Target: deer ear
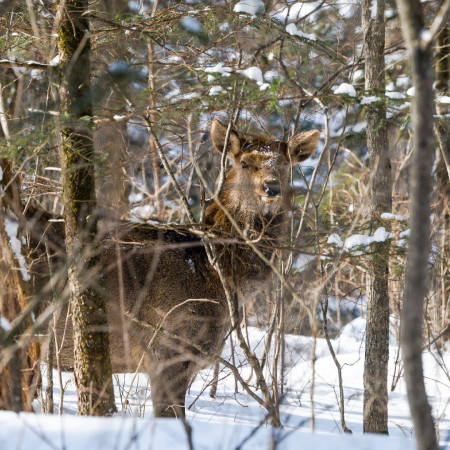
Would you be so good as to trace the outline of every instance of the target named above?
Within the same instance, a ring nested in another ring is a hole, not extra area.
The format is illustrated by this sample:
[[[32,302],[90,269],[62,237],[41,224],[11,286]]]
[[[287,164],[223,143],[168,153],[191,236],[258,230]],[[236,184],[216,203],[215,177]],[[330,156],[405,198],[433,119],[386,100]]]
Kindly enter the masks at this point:
[[[320,133],[318,130],[312,130],[310,131],[304,132],[297,134],[291,138],[292,139],[288,142],[286,154],[287,159],[295,163],[304,161],[313,155],[316,150],[318,144]]]
[[[221,153],[223,152],[226,137],[227,127],[218,120],[214,119],[211,125],[211,132],[210,130],[211,139],[214,148]],[[232,153],[235,157],[241,150],[241,142],[239,136],[236,131],[232,129],[229,136],[228,151]]]

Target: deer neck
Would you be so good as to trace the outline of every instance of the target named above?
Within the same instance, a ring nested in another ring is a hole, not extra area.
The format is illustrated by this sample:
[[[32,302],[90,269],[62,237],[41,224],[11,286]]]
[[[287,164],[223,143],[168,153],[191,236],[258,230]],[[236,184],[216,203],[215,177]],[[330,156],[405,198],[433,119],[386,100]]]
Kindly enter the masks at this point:
[[[213,231],[226,237],[238,236],[241,234],[236,228],[245,233],[249,239],[270,240],[271,242],[278,241],[282,234],[283,224],[285,221],[285,214],[283,210],[279,210],[275,213],[269,213],[248,208],[239,201],[238,198],[233,198],[234,192],[228,190],[226,185],[219,199],[207,208],[205,216],[205,222]]]

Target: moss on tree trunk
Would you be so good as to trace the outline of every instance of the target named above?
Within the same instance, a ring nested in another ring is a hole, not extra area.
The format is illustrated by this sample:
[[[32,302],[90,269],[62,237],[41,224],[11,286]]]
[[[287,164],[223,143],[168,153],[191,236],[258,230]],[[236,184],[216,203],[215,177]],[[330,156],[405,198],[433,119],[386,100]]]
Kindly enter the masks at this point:
[[[60,95],[61,99],[61,111],[64,122],[62,133],[63,141],[61,151],[63,194],[66,234],[66,245],[70,260],[69,275],[73,318],[74,340],[74,373],[77,390],[79,414],[105,415],[115,411],[114,397],[109,349],[109,335],[104,297],[93,287],[98,266],[98,253],[96,247],[96,207],[92,134],[90,128],[92,109],[90,94],[90,72],[89,57],[90,53],[89,22],[83,15],[87,10],[88,0],[65,0],[58,32],[58,41],[60,57],[61,83]]]

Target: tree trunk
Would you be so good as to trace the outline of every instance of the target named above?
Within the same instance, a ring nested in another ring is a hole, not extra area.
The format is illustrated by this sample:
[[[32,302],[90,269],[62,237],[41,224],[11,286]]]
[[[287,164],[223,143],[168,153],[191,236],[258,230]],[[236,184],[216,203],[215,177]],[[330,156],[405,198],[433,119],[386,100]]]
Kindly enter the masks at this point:
[[[161,220],[163,219],[164,209],[163,199],[161,189],[161,171],[159,165],[159,159],[154,138],[150,134],[149,141],[149,146],[152,162],[153,181],[154,187],[155,203],[156,216]],[[149,72],[148,78],[149,98],[149,106],[152,110],[156,108],[155,77],[153,42],[149,41],[148,44],[149,66],[148,64]],[[153,123],[156,122],[156,114],[153,112],[150,115],[150,119]],[[153,9],[152,15],[154,15],[155,7]]]
[[[98,253],[96,247],[96,205],[94,175],[94,154],[92,134],[89,128],[92,114],[92,105],[90,95],[90,53],[89,22],[83,15],[87,10],[88,0],[66,0],[64,4],[60,1],[59,6],[63,8],[58,30],[58,40],[62,80],[60,92],[61,102],[61,112],[64,119],[62,134],[63,141],[61,151],[63,198],[66,234],[66,244],[69,261],[69,279],[73,316],[74,342],[74,375],[77,388],[79,414],[105,415],[115,411],[111,366],[109,354],[109,336],[104,298],[92,287],[98,264]]]
[[[362,0],[362,25],[364,33],[364,52],[366,60],[365,71],[365,88],[368,94],[380,97],[382,101],[369,105],[366,110],[367,126],[367,143],[371,173],[372,185],[370,192],[370,217],[371,225],[375,229],[382,225],[380,217],[383,212],[390,212],[392,208],[391,177],[391,167],[387,136],[385,93],[384,53],[385,39],[384,10],[384,0]],[[364,432],[379,433],[388,433],[388,407],[387,374],[389,354],[389,299],[388,284],[389,262],[389,242],[375,243],[375,249],[369,260],[369,288],[367,294],[367,312],[364,378],[364,403],[363,424]]]
[[[433,118],[435,112],[433,86],[434,78],[432,44],[423,40],[426,38],[424,17],[420,0],[398,0],[403,35],[410,55],[415,92],[413,104],[412,122],[413,136],[415,146],[412,156],[410,182],[410,233],[406,269],[406,277],[401,324],[401,342],[405,372],[405,378],[408,397],[419,449],[436,449],[437,445],[435,429],[430,407],[427,400],[423,376],[422,354],[423,342],[423,311],[424,299],[427,292],[427,266],[430,242],[430,224],[431,176],[435,151],[434,141]]]
[[[9,160],[2,158],[0,162],[0,304],[0,316],[5,318],[12,323],[21,317],[29,302],[29,278],[26,259],[27,251],[24,241],[26,224],[23,219],[19,188],[20,182],[18,178],[14,178]],[[15,411],[31,411],[31,404],[39,384],[39,347],[37,343],[27,344],[22,348],[11,351],[11,347],[24,331],[33,324],[29,315],[22,323],[19,331],[9,338],[7,342],[2,342],[6,335],[0,337],[0,409],[11,409]],[[8,137],[7,131],[2,128],[3,134]]]
[[[438,232],[436,237],[438,241],[440,257],[439,271],[434,278],[436,296],[433,296],[435,321],[433,330],[438,334],[444,333],[437,344],[443,346],[450,335],[449,325],[450,321],[450,307],[448,303],[450,294],[450,278],[449,274],[450,246],[448,235],[450,228],[450,174],[449,170],[450,158],[450,133],[449,104],[437,103],[437,111],[440,116],[435,122],[435,126],[438,142],[436,149],[436,177],[438,182],[437,197],[438,203],[434,217]],[[436,67],[436,90],[439,95],[449,96],[450,72],[450,26],[446,25],[437,36]]]

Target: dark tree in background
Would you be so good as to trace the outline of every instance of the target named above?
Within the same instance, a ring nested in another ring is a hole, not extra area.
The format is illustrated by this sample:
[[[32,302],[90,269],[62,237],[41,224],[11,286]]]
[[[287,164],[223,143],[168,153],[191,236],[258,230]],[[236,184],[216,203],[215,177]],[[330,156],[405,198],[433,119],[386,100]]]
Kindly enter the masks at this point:
[[[444,24],[450,10],[450,2],[444,3],[443,10],[437,16],[430,30],[426,32],[425,20],[420,0],[398,0],[403,35],[409,52],[415,91],[412,116],[412,124],[414,143],[410,181],[410,227],[411,231],[408,249],[401,329],[401,341],[405,371],[405,378],[408,397],[419,449],[434,449],[438,447],[431,409],[427,399],[424,381],[422,360],[424,300],[428,290],[427,268],[430,246],[431,185],[435,146],[433,125],[435,112],[433,82],[435,77],[433,63],[433,34],[439,31],[440,25]]]
[[[74,373],[78,397],[79,414],[105,415],[116,410],[114,400],[111,366],[109,354],[109,333],[107,323],[105,300],[93,287],[98,260],[96,253],[96,201],[94,169],[94,149],[90,123],[92,119],[92,107],[90,87],[90,48],[89,21],[83,14],[87,12],[88,0],[67,0],[58,4],[61,9],[61,18],[58,28],[58,41],[60,60],[61,81],[60,98],[63,121],[61,154],[63,197],[67,250],[69,259],[69,281],[71,292],[71,306],[73,319],[75,362]]]

